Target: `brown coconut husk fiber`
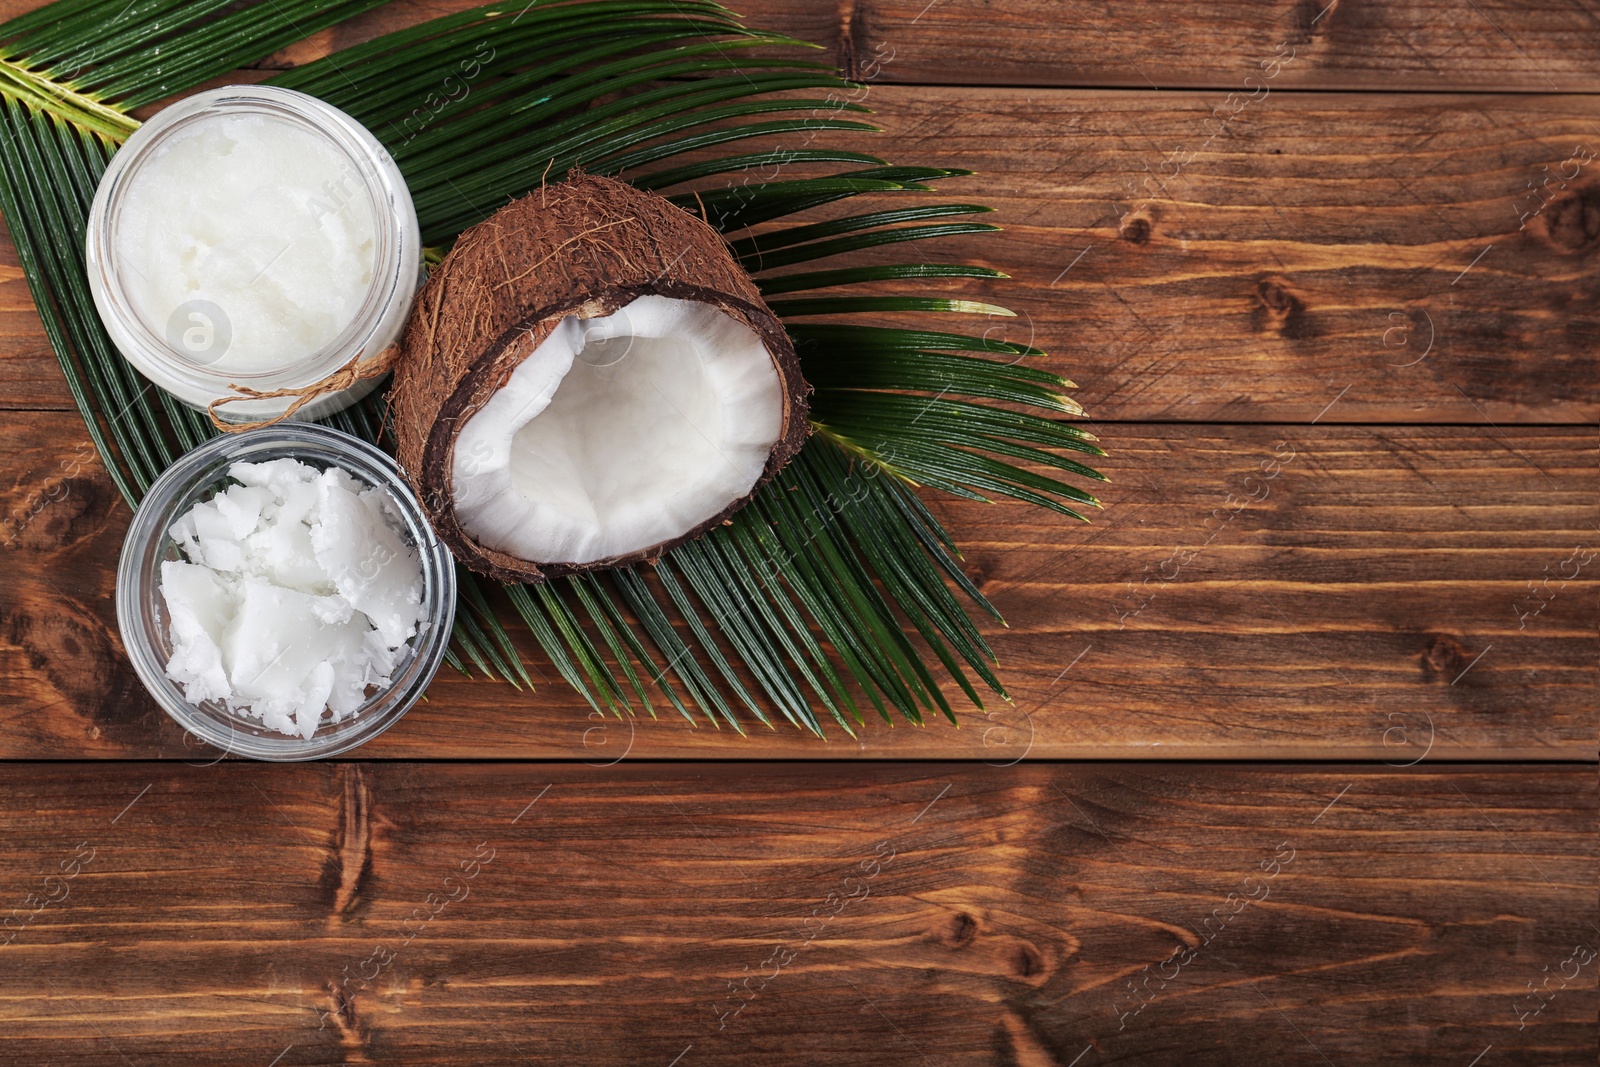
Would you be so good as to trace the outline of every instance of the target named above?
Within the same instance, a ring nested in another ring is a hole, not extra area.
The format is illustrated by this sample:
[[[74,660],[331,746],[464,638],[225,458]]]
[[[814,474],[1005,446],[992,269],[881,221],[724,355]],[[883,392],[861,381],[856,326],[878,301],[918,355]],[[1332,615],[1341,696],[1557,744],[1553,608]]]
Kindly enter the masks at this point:
[[[800,450],[808,433],[805,384],[791,340],[714,228],[662,198],[610,179],[574,173],[564,183],[548,186],[514,202],[463,234],[420,293],[403,335],[391,394],[398,459],[441,539],[471,570],[505,581],[527,581],[655,559],[674,545],[700,536],[742,507],[748,495],[680,538],[626,555],[579,565],[522,560],[477,543],[458,523],[449,486],[457,433],[565,317],[595,318],[612,314],[641,295],[654,295],[709,303],[753,330],[771,354],[784,394],[783,429],[751,496]]]

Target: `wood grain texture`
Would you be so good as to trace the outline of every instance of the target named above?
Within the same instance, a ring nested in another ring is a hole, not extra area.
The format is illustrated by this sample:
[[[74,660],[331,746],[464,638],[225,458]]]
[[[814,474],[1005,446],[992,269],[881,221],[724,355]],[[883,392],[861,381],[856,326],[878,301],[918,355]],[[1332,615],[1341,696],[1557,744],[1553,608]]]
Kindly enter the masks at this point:
[[[909,255],[981,262],[1015,276],[971,287],[985,298],[1016,309],[1020,318],[977,320],[978,330],[1048,349],[1047,365],[1082,385],[1077,397],[1099,420],[1310,421],[1339,398],[1328,418],[1344,422],[1557,423],[1600,419],[1600,398],[1584,386],[1599,365],[1600,162],[1600,107],[1595,97],[1385,97],[1354,94],[1271,94],[1242,108],[1222,134],[1207,120],[1209,104],[1147,92],[914,89],[875,85],[866,95],[897,157],[978,171],[973,178],[941,183],[940,199],[990,204],[1005,232],[933,242]],[[1552,178],[1544,202],[1529,187],[1562,170],[1572,181]],[[889,247],[866,259],[904,261],[907,249]],[[870,149],[875,138],[862,134],[851,145]]]
[[[0,988],[8,1061],[80,1065],[405,1063],[764,1064],[1137,1064],[1394,1063],[1465,1065],[1492,1045],[1496,1064],[1576,1064],[1593,1055],[1596,1036],[1593,768],[1431,769],[1044,766],[620,767],[607,770],[532,765],[105,766],[58,764],[0,768],[0,880],[11,908]]]
[[[1179,4],[1140,0],[842,0],[832,6],[783,0],[748,0],[737,7],[756,25],[776,25],[831,47],[837,61],[859,78],[879,70],[888,81],[947,84],[1237,89],[1275,55],[1295,55],[1282,76],[1287,87],[1330,90],[1433,91],[1595,91],[1600,85],[1600,11],[1590,0],[1477,0],[1469,5],[1437,0],[1224,0]]]
[[[924,286],[920,292],[957,292],[1016,308],[1017,319],[948,316],[948,327],[1036,344],[1051,353],[1042,363],[1081,384],[1078,398],[1099,420],[1310,421],[1340,395],[1330,420],[1375,423],[1573,423],[1600,419],[1600,312],[1600,158],[1600,124],[1597,97],[1401,96],[1271,93],[1242,107],[1220,136],[1205,120],[1215,101],[1146,92],[940,89],[874,85],[863,91],[885,134],[840,137],[840,144],[904,161],[977,169],[978,176],[942,183],[939,193],[897,195],[895,203],[937,200],[989,204],[1004,232],[889,247],[858,257],[860,262],[903,262],[923,257],[978,262],[1011,273],[1013,280]],[[8,246],[0,268],[0,406],[69,408],[71,403]]]
[[[1512,428],[1507,435],[1472,427],[1421,427],[1110,425],[1097,427],[1109,452],[1106,510],[1087,528],[1020,505],[979,505],[932,498],[966,552],[970,570],[1010,624],[989,629],[1016,704],[966,716],[964,728],[869,725],[860,743],[757,728],[746,741],[675,717],[621,723],[595,719],[533,649],[526,650],[542,681],[532,695],[445,672],[403,723],[361,750],[368,757],[568,758],[600,763],[622,758],[973,758],[1001,763],[1019,758],[1151,757],[1214,758],[1592,758],[1595,750],[1596,574],[1600,566],[1600,440],[1592,429]],[[152,756],[206,758],[146,697],[121,652],[114,628],[113,568],[129,515],[90,456],[74,413],[0,413],[0,437],[13,445],[0,460],[0,511],[6,530],[0,573],[0,697],[11,710],[0,753],[7,758]]]
[[[0,217],[0,407],[29,409],[42,408],[72,409],[72,400],[34,304],[14,244]]]
[[[1218,0],[1180,4],[1147,0],[744,0],[734,6],[753,26],[778,30],[828,47],[830,57],[852,76],[920,84],[951,84],[1235,89],[1261,69],[1260,62],[1292,50],[1296,61],[1283,75],[1286,86],[1305,89],[1408,91],[1595,91],[1600,85],[1600,11],[1591,0],[1478,0],[1466,5],[1444,0]],[[289,66],[468,5],[460,0],[399,0],[272,56],[264,66]],[[9,0],[0,9],[36,6]]]

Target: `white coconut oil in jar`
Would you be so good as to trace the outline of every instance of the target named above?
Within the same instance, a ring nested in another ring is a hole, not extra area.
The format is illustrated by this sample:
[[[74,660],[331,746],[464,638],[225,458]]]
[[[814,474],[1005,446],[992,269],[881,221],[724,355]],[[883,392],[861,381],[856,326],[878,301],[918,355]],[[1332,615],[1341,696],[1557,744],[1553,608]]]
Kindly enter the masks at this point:
[[[307,94],[267,86],[233,86],[201,93],[166,108],[135,132],[107,166],[89,215],[86,248],[90,284],[100,316],[118,350],[145,376],[197,409],[238,393],[237,384],[262,393],[309,388],[357,358],[369,360],[398,338],[418,284],[421,240],[412,199],[395,164],[373,135],[348,115]],[[234,401],[218,409],[219,417],[243,423],[281,415],[294,400],[293,396]],[[349,405],[376,385],[375,376],[318,397],[298,410],[297,418],[316,418]]]

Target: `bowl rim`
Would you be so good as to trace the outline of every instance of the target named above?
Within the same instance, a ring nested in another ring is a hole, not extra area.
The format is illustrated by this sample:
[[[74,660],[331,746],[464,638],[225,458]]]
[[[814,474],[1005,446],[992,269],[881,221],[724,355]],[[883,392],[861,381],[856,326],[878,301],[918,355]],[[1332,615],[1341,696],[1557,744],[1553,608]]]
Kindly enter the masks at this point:
[[[281,762],[319,759],[347,752],[386,731],[418,701],[445,661],[458,597],[454,559],[435,533],[395,460],[374,445],[343,432],[319,424],[291,422],[213,438],[181,456],[147,490],[125,535],[118,563],[115,595],[118,630],[128,659],[151,697],[187,732],[231,755]],[[325,725],[310,740],[285,734],[243,732],[247,719],[214,714],[190,702],[165,674],[166,664],[147,625],[145,603],[159,599],[158,567],[145,564],[161,557],[172,542],[167,530],[178,515],[208,496],[202,488],[227,477],[226,468],[234,462],[261,461],[286,457],[326,466],[361,467],[349,472],[360,481],[387,489],[420,560],[425,598],[432,597],[427,618],[419,627],[403,678],[375,695],[324,735]]]

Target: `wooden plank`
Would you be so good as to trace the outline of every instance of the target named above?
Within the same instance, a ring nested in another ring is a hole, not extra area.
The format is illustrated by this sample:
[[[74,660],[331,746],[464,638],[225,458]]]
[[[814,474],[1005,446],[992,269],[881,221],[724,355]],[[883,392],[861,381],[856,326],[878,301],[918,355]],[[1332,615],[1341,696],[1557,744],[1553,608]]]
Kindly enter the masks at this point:
[[[1592,1057],[1596,1043],[1595,778],[1593,767],[1356,769],[1213,766],[1098,766],[618,767],[471,765],[164,766],[57,764],[0,767],[0,879],[12,908],[0,993],[8,1056],[19,1062],[125,1067],[129,1063],[678,1064],[1059,1064],[1414,1063],[1467,1064],[1492,1046],[1495,1063],[1572,1064]]]
[[[1349,94],[1274,94],[1243,109],[1221,137],[1206,133],[1207,101],[1164,93],[946,89],[881,86],[865,98],[888,133],[841,138],[841,143],[903,161],[977,169],[979,176],[943,183],[939,194],[902,194],[896,203],[935,200],[992,204],[1006,232],[884,248],[859,260],[897,262],[926,257],[982,262],[1013,274],[1013,281],[925,286],[915,292],[958,292],[1015,307],[1016,320],[949,316],[948,327],[1035,343],[1052,353],[1042,364],[1080,383],[1079,399],[1100,420],[1310,421],[1339,396],[1333,420],[1374,423],[1574,423],[1600,419],[1600,397],[1589,387],[1600,368],[1600,101],[1592,97],[1386,97]],[[6,407],[71,406],[19,274],[0,263],[0,401]],[[1573,179],[1551,178],[1546,206],[1533,187],[1561,172]]]
[[[975,758],[1001,763],[1020,758],[1369,758],[1404,763],[1426,758],[1593,758],[1595,741],[1596,573],[1600,444],[1593,430],[1322,426],[1098,426],[1109,452],[1105,511],[1087,528],[1020,506],[936,501],[981,586],[1007,617],[1010,629],[988,628],[1016,703],[965,716],[963,728],[868,725],[859,744],[758,729],[748,740],[667,717],[628,724],[595,719],[530,648],[541,683],[532,695],[446,672],[404,722],[362,750],[364,757],[570,758],[600,763],[623,758]],[[0,571],[0,698],[11,711],[0,758],[147,756],[210,758],[147,701],[116,642],[112,571],[129,515],[90,456],[74,414],[0,413],[0,438],[13,444],[0,461],[0,509],[9,542]]]
[[[746,0],[735,6],[752,26],[778,30],[828,47],[830,57],[855,78],[921,84],[949,84],[1238,89],[1270,68],[1283,88],[1400,91],[1595,91],[1600,88],[1600,14],[1591,2],[1480,0],[1464,5],[1445,0],[1332,0],[1221,0],[1179,5],[1153,0],[1010,0],[1003,3],[963,0]],[[303,42],[268,60],[270,67],[302,62],[398,28],[470,6],[468,0],[399,0]],[[1279,68],[1264,65],[1278,57],[1292,57]],[[36,4],[9,0],[5,7],[28,8]]]
[[[1283,88],[1332,90],[1593,92],[1600,87],[1600,14],[1591,3],[1484,0],[1462,5],[1445,0],[1222,0],[1176,5],[1155,0],[1037,0],[840,0],[835,8],[786,0],[751,0],[738,6],[753,25],[773,25],[830,47],[837,62],[857,77],[908,83],[1249,90],[1269,71]]]
[[[1463,6],[1447,0],[1404,0],[1380,4],[1365,0],[1219,0],[1176,7],[1158,0],[1009,0],[1003,5],[974,0],[747,0],[737,5],[749,25],[815,42],[853,79],[907,84],[1249,90],[1267,73],[1276,88],[1309,90],[1594,92],[1600,89],[1600,14],[1589,0],[1482,0]],[[471,0],[398,0],[298,42],[258,64],[268,70],[301,64],[386,33],[474,6]],[[0,20],[43,6],[37,0],[0,0]]]

